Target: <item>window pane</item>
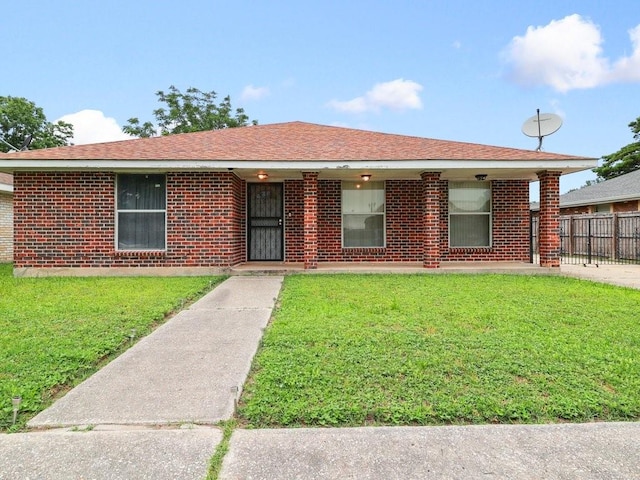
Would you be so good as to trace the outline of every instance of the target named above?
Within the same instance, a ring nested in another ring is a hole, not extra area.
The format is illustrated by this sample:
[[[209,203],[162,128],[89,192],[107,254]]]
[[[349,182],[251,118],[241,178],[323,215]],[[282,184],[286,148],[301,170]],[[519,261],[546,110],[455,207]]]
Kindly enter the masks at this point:
[[[385,210],[385,195],[384,182],[343,182],[342,187],[342,213],[374,213],[378,212],[383,213]]]
[[[477,215],[450,215],[450,245],[453,247],[485,247],[490,246],[490,216],[487,214],[481,214]]]
[[[449,213],[490,212],[491,192],[489,183],[481,182],[451,182],[449,189]]]
[[[142,213],[128,212],[122,212],[118,214],[118,249],[125,250],[157,249],[161,250],[165,248],[165,212]]]
[[[161,210],[165,209],[165,176],[161,174],[147,175],[127,175],[118,175],[118,210]]]
[[[352,215],[343,215],[343,242],[345,247],[384,247],[384,215]]]

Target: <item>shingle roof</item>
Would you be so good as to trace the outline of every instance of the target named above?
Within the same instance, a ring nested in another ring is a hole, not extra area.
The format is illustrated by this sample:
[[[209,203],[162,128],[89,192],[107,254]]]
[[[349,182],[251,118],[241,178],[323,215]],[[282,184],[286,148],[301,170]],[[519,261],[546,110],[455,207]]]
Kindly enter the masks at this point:
[[[283,123],[236,128],[96,144],[62,147],[14,153],[6,156],[15,159],[65,160],[203,160],[304,161],[327,160],[331,161],[386,160],[564,160],[585,158],[535,151],[382,133],[301,122]]]
[[[590,205],[600,203],[606,203],[634,199],[640,199],[640,170],[637,170],[608,180],[572,191],[560,196],[560,207],[582,205]]]
[[[11,185],[13,185],[13,179],[12,175],[4,173],[0,173],[0,184]]]

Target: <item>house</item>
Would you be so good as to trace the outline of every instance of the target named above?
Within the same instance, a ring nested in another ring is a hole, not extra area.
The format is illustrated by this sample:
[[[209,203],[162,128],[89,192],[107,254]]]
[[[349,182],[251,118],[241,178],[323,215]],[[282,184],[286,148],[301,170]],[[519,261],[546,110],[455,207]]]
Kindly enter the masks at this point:
[[[0,173],[0,263],[6,263],[13,261],[13,180],[11,174]],[[0,158],[2,158],[1,153]]]
[[[560,196],[560,215],[570,215],[604,213],[623,213],[640,211],[640,169],[632,172],[569,192]],[[539,204],[535,203],[531,205],[531,210],[536,213],[539,209]]]
[[[560,175],[596,167],[595,159],[532,151],[382,133],[299,122],[293,122],[12,153],[0,159],[0,171],[14,174],[14,266],[16,275],[132,273],[162,268],[162,273],[203,273],[248,262],[273,261],[302,264],[308,270],[327,262],[411,262],[434,269],[449,262],[499,261],[529,262],[529,181],[540,180],[542,221],[540,265],[547,267],[559,267],[558,203]]]

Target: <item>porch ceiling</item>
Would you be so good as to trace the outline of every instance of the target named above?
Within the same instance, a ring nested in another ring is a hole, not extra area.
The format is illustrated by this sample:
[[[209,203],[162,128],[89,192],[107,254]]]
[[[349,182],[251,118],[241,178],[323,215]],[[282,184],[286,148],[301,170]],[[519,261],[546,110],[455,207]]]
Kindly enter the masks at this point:
[[[546,170],[560,171],[565,174],[584,170],[591,167],[542,168],[538,166],[526,168],[488,168],[480,166],[473,168],[459,168],[437,169],[420,168],[406,169],[355,168],[341,169],[322,169],[308,170],[319,172],[318,179],[357,181],[361,180],[361,176],[366,174],[371,175],[371,180],[398,180],[402,179],[419,180],[423,171],[441,171],[441,179],[457,181],[476,180],[476,175],[481,174],[487,175],[486,180],[521,180],[538,181],[537,173]],[[260,181],[257,174],[267,174],[269,178],[261,181],[274,182],[279,182],[292,179],[302,179],[302,171],[294,171],[287,169],[255,168],[253,169],[233,169],[234,173],[239,177],[247,181]]]

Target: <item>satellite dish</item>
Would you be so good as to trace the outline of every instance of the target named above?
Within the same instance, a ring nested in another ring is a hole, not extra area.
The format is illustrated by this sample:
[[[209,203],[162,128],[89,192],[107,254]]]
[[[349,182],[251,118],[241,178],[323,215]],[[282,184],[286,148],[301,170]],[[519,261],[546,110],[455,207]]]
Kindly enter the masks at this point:
[[[537,114],[526,120],[522,126],[522,131],[526,136],[533,137],[537,137],[539,141],[536,151],[541,151],[543,137],[553,134],[562,126],[562,121],[561,117],[555,114],[548,113],[540,114],[539,108],[537,110]]]
[[[27,151],[32,141],[33,135],[28,135],[24,140],[24,141],[20,149],[20,151]]]

